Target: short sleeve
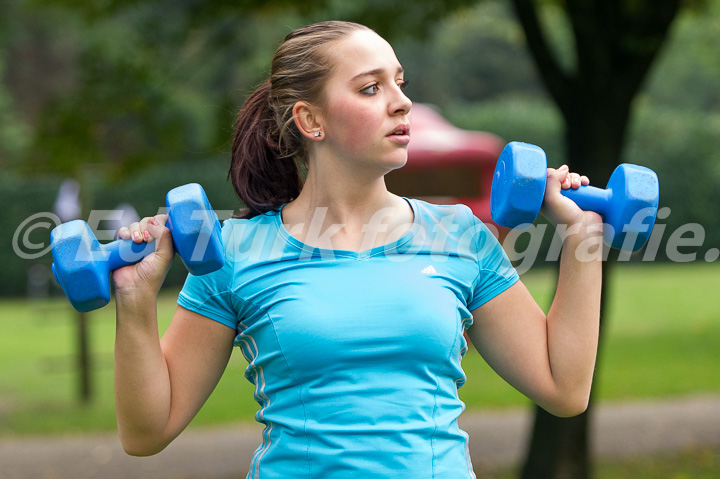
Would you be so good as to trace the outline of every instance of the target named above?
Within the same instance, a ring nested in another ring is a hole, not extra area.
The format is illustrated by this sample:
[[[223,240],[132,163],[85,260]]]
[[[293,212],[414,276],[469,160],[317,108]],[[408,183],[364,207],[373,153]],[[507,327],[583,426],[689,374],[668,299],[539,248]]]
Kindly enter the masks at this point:
[[[200,276],[188,275],[177,301],[178,305],[214,320],[236,330],[238,325],[238,315],[232,302],[231,285],[233,274],[233,263],[226,258],[224,266],[217,271]],[[228,238],[225,227],[223,231],[224,241]]]
[[[468,207],[467,212],[469,216],[470,226],[472,233],[468,236],[472,238],[470,244],[471,253],[476,257],[478,268],[477,276],[473,282],[471,296],[468,301],[468,309],[472,311],[507,289],[519,280],[519,276],[496,237],[492,233],[485,224],[474,215]]]

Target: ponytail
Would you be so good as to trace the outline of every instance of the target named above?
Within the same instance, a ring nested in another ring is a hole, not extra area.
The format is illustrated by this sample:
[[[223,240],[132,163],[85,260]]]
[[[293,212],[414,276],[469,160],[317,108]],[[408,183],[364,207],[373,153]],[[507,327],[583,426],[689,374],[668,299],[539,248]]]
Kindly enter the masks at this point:
[[[232,161],[228,176],[238,196],[245,204],[247,209],[241,212],[240,217],[249,218],[278,209],[298,196],[302,187],[302,180],[294,155],[280,153],[280,134],[274,114],[269,102],[271,85],[269,79],[249,97],[241,109],[236,124],[232,152]]]
[[[277,209],[298,197],[303,185],[298,164],[307,165],[308,157],[306,142],[295,125],[292,112],[294,106],[299,100],[321,105],[324,101],[324,87],[332,71],[332,58],[329,53],[329,45],[354,31],[370,29],[359,24],[341,21],[327,21],[306,26],[289,33],[273,55],[270,79],[258,88],[246,101],[239,113],[234,134],[231,165],[228,175],[238,196],[248,206],[239,217],[250,218]]]

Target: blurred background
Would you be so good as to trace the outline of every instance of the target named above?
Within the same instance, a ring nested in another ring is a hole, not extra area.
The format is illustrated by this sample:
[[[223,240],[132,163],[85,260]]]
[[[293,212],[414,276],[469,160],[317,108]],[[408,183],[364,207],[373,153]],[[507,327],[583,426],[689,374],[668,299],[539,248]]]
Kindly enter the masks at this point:
[[[94,211],[118,211],[98,223],[99,239],[110,240],[119,223],[159,212],[168,189],[190,182],[202,183],[214,208],[227,217],[241,206],[226,179],[234,118],[245,97],[267,78],[273,51],[291,29],[322,19],[349,19],[372,27],[391,42],[410,82],[406,93],[417,104],[425,104],[459,130],[488,133],[502,142],[520,140],[542,146],[552,167],[567,163],[602,188],[613,168],[624,161],[649,166],[660,176],[660,213],[650,245],[629,257],[611,254],[606,266],[602,340],[593,404],[638,403],[720,396],[720,268],[720,198],[720,0],[640,0],[611,2],[503,0],[392,0],[242,1],[0,0],[0,266],[0,449],[13,439],[113,432],[115,426],[112,391],[113,306],[82,316],[72,311],[50,275],[49,230],[54,220],[91,219]],[[688,446],[669,457],[646,456],[630,464],[595,460],[589,438],[592,434],[591,412],[571,421],[556,421],[537,411],[527,437],[527,455],[503,473],[510,477],[574,477],[653,477],[720,477],[720,442]],[[225,378],[191,427],[251,422],[256,409],[250,384],[243,379],[244,358],[235,354]],[[532,406],[507,386],[471,350],[463,362],[469,381],[460,392],[470,411],[528,409]],[[539,246],[520,236],[509,253],[520,264],[527,249],[537,247],[537,259],[522,277],[544,309],[552,302],[555,262],[550,258],[551,234]],[[159,302],[165,328],[186,271],[176,260]],[[483,177],[474,196],[486,197],[489,178]],[[459,179],[445,174],[443,196]],[[398,188],[410,188],[420,180],[398,178]],[[424,187],[412,189],[412,196],[436,194]]]

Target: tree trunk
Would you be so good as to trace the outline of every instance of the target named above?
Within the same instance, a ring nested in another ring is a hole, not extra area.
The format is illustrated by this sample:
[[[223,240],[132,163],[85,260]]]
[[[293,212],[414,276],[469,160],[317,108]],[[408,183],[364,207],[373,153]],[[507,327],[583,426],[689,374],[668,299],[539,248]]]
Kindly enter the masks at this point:
[[[533,0],[512,0],[516,14],[525,34],[528,48],[543,82],[564,117],[568,163],[572,171],[587,175],[595,186],[604,187],[613,169],[620,163],[633,101],[662,45],[680,6],[681,0],[621,2],[589,2],[585,0],[565,0],[562,4],[573,34],[576,62],[573,70],[563,68],[549,42]],[[591,474],[589,455],[589,416],[592,410],[590,406],[586,412],[574,418],[560,419],[537,408],[534,427],[522,475],[522,479],[588,479]],[[616,255],[613,251],[603,266],[601,310],[601,325],[607,310],[608,273]]]
[[[589,436],[589,423],[592,407],[592,400],[584,413],[572,418],[558,418],[537,407],[527,455],[521,477],[525,479],[590,479],[592,475]],[[587,102],[578,108],[566,112],[566,143],[568,162],[572,171],[588,175],[595,186],[604,187],[615,165],[619,163],[629,118],[629,103],[623,110],[622,105],[600,105]],[[609,284],[608,276],[615,253],[610,253],[603,265],[601,308],[601,327],[604,322],[603,316],[607,313],[607,288]],[[593,383],[598,379],[596,373]]]
[[[77,355],[76,359],[78,378],[78,398],[82,404],[89,404],[92,400],[93,396],[91,368],[91,356],[89,344],[89,337],[88,324],[89,314],[76,311],[77,341]]]
[[[93,361],[90,343],[89,324],[90,314],[76,311],[76,356],[78,399],[81,404],[88,405],[94,400],[94,392],[92,371]],[[92,210],[93,196],[92,188],[97,180],[97,173],[93,167],[87,166],[81,170],[77,176],[80,184],[81,212],[81,218],[88,218]]]
[[[587,410],[578,416],[568,418],[555,417],[536,405],[535,409],[535,417],[526,457],[521,473],[521,479],[592,479],[590,431],[590,423],[594,402],[592,394]],[[614,254],[610,252],[609,259],[603,265],[603,270],[601,306],[601,336],[605,327],[603,317],[606,313],[608,276],[614,262]],[[593,391],[598,379],[597,367],[593,379]]]
[[[536,405],[535,417],[528,454],[522,472],[522,479],[589,479],[590,475],[589,460],[588,429],[588,420],[589,410],[578,416],[570,418],[557,418]]]

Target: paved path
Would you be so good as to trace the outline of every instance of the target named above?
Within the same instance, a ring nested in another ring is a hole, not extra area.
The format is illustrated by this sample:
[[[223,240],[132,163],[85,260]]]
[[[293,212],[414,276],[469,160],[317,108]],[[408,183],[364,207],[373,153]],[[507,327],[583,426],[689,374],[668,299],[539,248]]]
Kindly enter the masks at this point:
[[[133,458],[124,454],[115,434],[83,437],[58,438],[0,439],[0,479],[240,479],[245,477],[251,455],[260,440],[260,426],[242,426],[188,430],[160,454],[147,458]],[[599,405],[594,409],[592,446],[595,456],[619,458],[689,449],[698,446],[720,448],[720,396],[704,396],[645,403],[617,403]],[[515,463],[523,456],[532,416],[530,409],[505,412],[489,412],[469,413],[462,415],[461,425],[470,435],[470,451],[477,474]]]

